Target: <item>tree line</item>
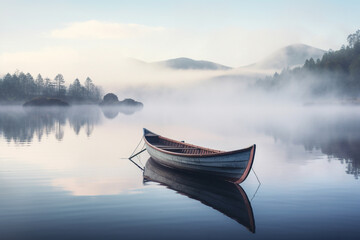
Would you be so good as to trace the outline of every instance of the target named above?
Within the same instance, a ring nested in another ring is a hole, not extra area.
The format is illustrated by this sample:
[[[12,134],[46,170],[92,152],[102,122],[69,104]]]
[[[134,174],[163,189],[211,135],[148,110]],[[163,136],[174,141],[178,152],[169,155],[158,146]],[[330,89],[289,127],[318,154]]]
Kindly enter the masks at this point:
[[[101,88],[95,85],[91,79],[87,77],[83,85],[77,78],[66,88],[64,78],[62,74],[57,74],[54,79],[44,78],[39,73],[35,79],[30,73],[25,73],[17,71],[13,74],[8,73],[0,79],[0,101],[13,102],[25,101],[36,97],[54,97],[74,102],[98,102],[101,98]]]
[[[347,39],[348,43],[347,46],[343,45],[340,49],[336,51],[330,50],[323,55],[321,59],[314,60],[313,58],[306,60],[303,66],[292,69],[283,69],[281,73],[276,73],[272,76],[267,77],[256,82],[257,86],[263,87],[269,90],[278,90],[283,89],[292,84],[297,84],[300,86],[308,86],[307,92],[313,95],[320,96],[325,95],[330,93],[334,93],[341,97],[347,97],[356,98],[360,97],[360,30],[358,30],[354,33],[349,35]]]

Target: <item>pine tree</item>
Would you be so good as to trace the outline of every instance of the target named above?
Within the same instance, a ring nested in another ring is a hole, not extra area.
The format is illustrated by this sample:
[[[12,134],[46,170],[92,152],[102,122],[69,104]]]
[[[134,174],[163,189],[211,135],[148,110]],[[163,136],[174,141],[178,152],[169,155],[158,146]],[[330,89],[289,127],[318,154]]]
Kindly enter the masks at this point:
[[[85,81],[86,96],[88,99],[92,98],[92,94],[95,86],[94,85],[92,81],[88,76]]]
[[[40,96],[43,94],[44,90],[44,81],[41,75],[39,73],[38,75],[35,82],[36,84],[36,89],[37,89],[36,93],[39,97]]]
[[[55,92],[55,85],[53,81],[49,78],[45,78],[44,91],[45,95],[48,96],[53,96]]]
[[[63,76],[62,74],[59,74],[55,77],[54,82],[55,80],[55,85],[56,93],[58,96],[65,95],[66,90],[64,77]]]
[[[73,83],[69,87],[69,96],[70,96],[76,99],[81,99],[82,97],[82,87],[80,82],[79,79],[76,78]]]

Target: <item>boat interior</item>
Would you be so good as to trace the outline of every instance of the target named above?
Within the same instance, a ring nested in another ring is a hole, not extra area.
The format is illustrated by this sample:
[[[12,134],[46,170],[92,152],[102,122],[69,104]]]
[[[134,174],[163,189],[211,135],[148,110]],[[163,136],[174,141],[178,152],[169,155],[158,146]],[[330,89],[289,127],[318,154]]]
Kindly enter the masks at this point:
[[[154,146],[158,148],[163,150],[177,153],[188,154],[208,154],[219,153],[223,151],[221,151],[205,148],[197,146],[183,142],[176,141],[171,139],[165,138],[155,134],[149,133],[145,135],[147,141]]]

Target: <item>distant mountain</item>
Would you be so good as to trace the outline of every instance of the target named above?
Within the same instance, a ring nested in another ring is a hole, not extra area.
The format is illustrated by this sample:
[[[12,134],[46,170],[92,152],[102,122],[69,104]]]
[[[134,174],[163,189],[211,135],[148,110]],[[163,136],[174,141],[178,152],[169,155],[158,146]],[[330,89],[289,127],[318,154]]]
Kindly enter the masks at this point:
[[[296,94],[303,99],[308,98],[310,102],[316,101],[322,97],[326,100],[333,98],[338,98],[342,103],[355,104],[360,104],[360,29],[355,33],[348,36],[348,45],[336,51],[331,51],[324,53],[323,57],[318,61],[311,59],[306,60],[302,66],[296,69],[286,69],[272,76],[257,80],[256,87],[263,87],[266,91],[289,92]]]
[[[306,60],[312,58],[316,61],[316,59],[321,58],[326,51],[318,48],[313,47],[303,44],[293,44],[280,49],[275,52],[261,61],[251,65],[244,67],[247,68],[252,68],[265,69],[263,70],[269,69],[280,70],[288,67],[291,68],[298,66],[302,66]]]
[[[324,50],[303,44],[293,44],[280,49],[264,59],[256,63],[238,68],[234,68],[235,72],[239,70],[243,71],[243,69],[254,71],[258,73],[265,71],[276,71],[281,70],[288,67],[292,68],[296,66],[302,66],[306,60],[312,58],[315,60],[322,57],[325,52]],[[160,66],[172,69],[185,70],[229,70],[233,68],[220,64],[209,61],[201,60],[196,60],[188,58],[183,57],[179,58],[170,59],[162,61],[153,62],[148,65]],[[133,59],[132,61],[138,64],[143,65],[147,65],[148,63],[139,60]]]
[[[191,70],[226,70],[231,69],[230,67],[212,62],[208,61],[200,60],[195,60],[188,58],[174,58],[176,59],[171,59],[153,63],[155,64],[167,67],[172,69]]]

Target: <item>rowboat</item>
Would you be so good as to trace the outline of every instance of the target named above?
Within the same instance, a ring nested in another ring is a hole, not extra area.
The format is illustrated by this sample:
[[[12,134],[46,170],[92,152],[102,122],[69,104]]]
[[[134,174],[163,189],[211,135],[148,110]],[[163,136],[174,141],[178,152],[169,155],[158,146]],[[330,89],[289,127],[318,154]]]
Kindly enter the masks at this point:
[[[144,138],[146,149],[149,154],[154,160],[160,164],[168,167],[186,171],[195,172],[198,174],[208,175],[238,184],[244,181],[247,177],[251,169],[254,160],[256,145],[243,149],[232,151],[222,151],[206,148],[167,138],[154,133],[144,128]]]
[[[217,181],[212,178],[195,175],[190,173],[162,166],[150,158],[145,165],[143,177],[145,183],[150,181],[159,183],[164,186],[192,199],[199,201],[203,204],[212,208],[233,219],[253,233],[255,232],[255,222],[252,208],[246,193],[239,185],[224,181]]]

